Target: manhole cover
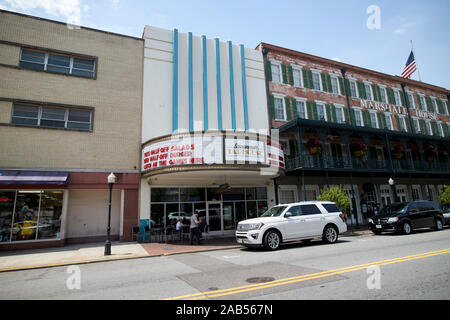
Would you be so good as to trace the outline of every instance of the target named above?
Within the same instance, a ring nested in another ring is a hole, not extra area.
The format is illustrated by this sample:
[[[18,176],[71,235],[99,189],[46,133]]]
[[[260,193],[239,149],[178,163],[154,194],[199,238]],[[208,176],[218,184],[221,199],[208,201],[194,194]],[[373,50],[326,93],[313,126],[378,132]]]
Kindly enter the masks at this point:
[[[253,278],[248,278],[246,281],[250,283],[261,283],[273,281],[276,280],[272,277],[251,277]]]

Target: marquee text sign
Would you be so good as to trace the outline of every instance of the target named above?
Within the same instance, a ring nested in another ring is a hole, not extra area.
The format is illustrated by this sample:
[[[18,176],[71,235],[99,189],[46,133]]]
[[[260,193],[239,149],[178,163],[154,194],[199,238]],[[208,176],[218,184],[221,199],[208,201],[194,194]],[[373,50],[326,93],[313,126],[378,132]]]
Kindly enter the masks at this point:
[[[284,154],[282,146],[276,143],[266,140],[259,140],[254,138],[238,137],[219,135],[194,135],[196,136],[173,137],[169,140],[152,143],[144,147],[142,151],[142,159],[141,170],[146,171],[175,166],[190,165],[233,164],[258,164],[284,168]]]
[[[369,101],[361,99],[360,98],[361,107],[375,110],[385,112],[389,112],[393,114],[399,114],[408,115],[407,108],[402,106],[397,106],[384,103],[375,101]],[[437,120],[437,114],[432,112],[424,111],[417,109],[416,110],[416,114],[418,117],[431,119],[432,120]]]

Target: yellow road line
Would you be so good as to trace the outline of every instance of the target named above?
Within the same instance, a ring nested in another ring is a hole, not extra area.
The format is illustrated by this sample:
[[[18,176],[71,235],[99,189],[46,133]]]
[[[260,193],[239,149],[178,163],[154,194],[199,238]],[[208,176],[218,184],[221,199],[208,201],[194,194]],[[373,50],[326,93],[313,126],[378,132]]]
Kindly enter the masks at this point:
[[[238,287],[212,291],[191,294],[163,299],[164,300],[186,299],[190,300],[210,298],[235,294],[245,292],[252,291],[299,282],[336,275],[343,273],[355,271],[367,268],[367,267],[375,265],[381,266],[396,263],[419,259],[430,257],[443,254],[450,253],[450,248],[433,251],[401,257],[389,259],[352,266],[340,268],[304,275],[281,279],[259,284],[246,285]]]

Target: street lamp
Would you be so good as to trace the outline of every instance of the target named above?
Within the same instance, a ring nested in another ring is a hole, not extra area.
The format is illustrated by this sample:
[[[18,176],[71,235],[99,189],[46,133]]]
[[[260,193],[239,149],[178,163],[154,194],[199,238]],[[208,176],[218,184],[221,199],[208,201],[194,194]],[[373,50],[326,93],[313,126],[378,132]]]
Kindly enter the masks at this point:
[[[396,190],[395,183],[393,179],[391,177],[388,181],[389,184],[391,188],[393,195],[393,199],[394,197],[393,201],[394,203],[399,201],[398,200]]]
[[[108,213],[108,218],[107,233],[107,237],[105,245],[105,250],[104,255],[111,255],[111,249],[110,232],[111,226],[110,228],[111,216],[111,208],[112,188],[113,186],[116,181],[116,176],[111,172],[107,179],[109,187],[109,192]]]

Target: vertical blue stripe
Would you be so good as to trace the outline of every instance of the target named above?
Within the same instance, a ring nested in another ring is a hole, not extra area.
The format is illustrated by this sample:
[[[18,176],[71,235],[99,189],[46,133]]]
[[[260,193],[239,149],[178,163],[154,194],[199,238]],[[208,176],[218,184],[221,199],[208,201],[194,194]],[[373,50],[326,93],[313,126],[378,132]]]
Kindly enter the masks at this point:
[[[236,124],[235,103],[234,82],[233,61],[232,46],[232,42],[228,40],[229,60],[229,69],[230,89],[230,95],[231,109],[232,129],[236,131]]]
[[[178,30],[174,28],[173,33],[173,83],[172,106],[172,131],[175,132],[178,130]]]
[[[207,89],[208,91],[207,82],[207,55],[206,40],[206,36],[202,36],[202,43],[203,65],[203,104],[204,126],[204,130],[207,131],[208,129],[208,94]]]
[[[246,132],[249,128],[248,117],[248,113],[247,92],[246,82],[245,61],[245,56],[244,47],[241,43],[240,47],[241,63],[242,84],[243,99],[244,115],[244,119],[245,130]]]
[[[219,39],[217,38],[215,39],[216,53],[216,70],[217,90],[217,96],[218,116],[218,129],[222,131],[222,108],[221,87],[221,83],[220,62],[220,46]]]
[[[192,32],[189,32],[188,35],[188,77],[189,99],[189,130],[190,132],[194,131],[193,122],[193,57],[192,36]]]

